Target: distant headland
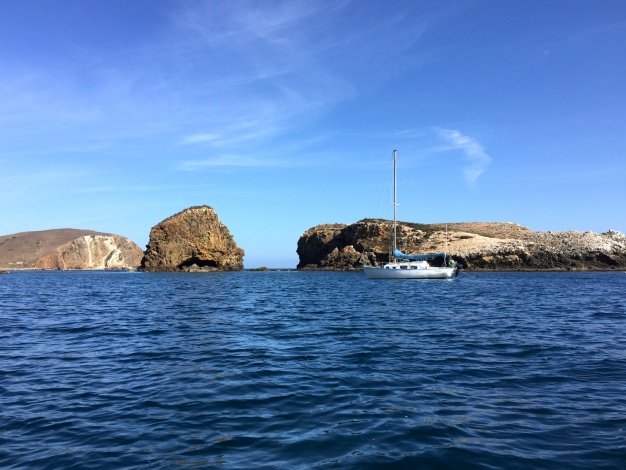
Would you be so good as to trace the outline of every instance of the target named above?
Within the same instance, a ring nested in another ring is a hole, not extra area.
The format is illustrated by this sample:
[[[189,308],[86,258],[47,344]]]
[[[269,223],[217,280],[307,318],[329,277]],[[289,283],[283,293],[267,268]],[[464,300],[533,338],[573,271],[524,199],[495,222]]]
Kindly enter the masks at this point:
[[[0,269],[6,269],[17,270],[21,269],[72,270],[98,270],[135,269],[139,266],[143,253],[140,247],[129,239],[118,235],[93,231],[67,228],[16,233],[10,235],[0,236]]]
[[[476,271],[569,271],[592,270],[624,270],[626,266],[626,237],[622,233],[610,230],[602,234],[575,231],[557,232],[536,232],[517,224],[505,222],[483,222],[440,224],[422,224],[398,222],[398,245],[401,252],[412,253],[446,251],[467,270]],[[339,270],[343,271],[360,270],[363,262],[374,264],[389,261],[390,243],[393,221],[380,219],[365,219],[353,224],[323,224],[310,228],[299,238],[297,250],[300,260],[298,270]]]
[[[237,245],[229,230],[220,220],[212,207],[204,205],[187,208],[152,227],[145,252],[131,240],[119,235],[76,229],[59,229],[20,233],[0,236],[0,270],[37,269],[137,269],[145,271],[187,272],[242,271],[244,250]],[[612,230],[602,233],[572,231],[558,232],[538,232],[514,223],[504,222],[483,222],[439,224],[424,224],[398,222],[398,246],[404,253],[445,251],[468,271],[591,271],[626,270],[626,235]],[[392,221],[382,219],[364,219],[352,224],[321,224],[308,229],[297,242],[298,270],[357,271],[365,264],[379,264],[389,260]]]

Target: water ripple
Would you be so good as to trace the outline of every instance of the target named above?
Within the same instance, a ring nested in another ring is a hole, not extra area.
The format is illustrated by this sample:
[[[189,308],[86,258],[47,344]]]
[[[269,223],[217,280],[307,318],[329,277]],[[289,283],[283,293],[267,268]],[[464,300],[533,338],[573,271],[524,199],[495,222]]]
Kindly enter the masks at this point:
[[[529,273],[475,274],[443,282],[375,282],[353,273],[287,273],[153,274],[102,272],[18,272],[2,278],[0,292],[0,467],[44,469],[275,468],[591,468],[622,468],[626,457],[626,347],[621,335],[626,317],[625,278],[617,273]]]

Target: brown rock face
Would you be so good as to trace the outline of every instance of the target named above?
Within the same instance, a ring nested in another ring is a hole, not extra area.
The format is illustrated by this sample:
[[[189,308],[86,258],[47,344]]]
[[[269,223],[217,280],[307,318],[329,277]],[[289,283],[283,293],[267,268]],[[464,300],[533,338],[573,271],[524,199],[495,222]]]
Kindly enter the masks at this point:
[[[140,247],[127,238],[117,235],[77,229],[57,229],[53,230],[30,232],[24,232],[0,237],[0,267],[7,269],[79,269],[96,270],[119,269],[135,269],[139,266],[143,253]]]
[[[398,222],[398,248],[405,253],[424,253],[445,251],[468,269],[476,271],[499,270],[509,271],[522,270],[622,270],[626,268],[626,237],[619,232],[611,231],[601,234],[574,231],[560,232],[536,232],[516,224],[483,222],[449,224],[447,243],[444,224],[418,224]],[[297,253],[301,259],[297,269],[310,270],[360,270],[363,264],[377,265],[388,261],[391,250],[392,221],[366,219],[350,225],[340,224],[322,224],[307,230],[298,241]]]
[[[234,271],[243,270],[243,262],[244,250],[238,247],[228,229],[219,219],[214,209],[208,206],[199,206],[189,208],[164,220],[151,229],[149,242],[141,263],[141,269],[145,271]]]

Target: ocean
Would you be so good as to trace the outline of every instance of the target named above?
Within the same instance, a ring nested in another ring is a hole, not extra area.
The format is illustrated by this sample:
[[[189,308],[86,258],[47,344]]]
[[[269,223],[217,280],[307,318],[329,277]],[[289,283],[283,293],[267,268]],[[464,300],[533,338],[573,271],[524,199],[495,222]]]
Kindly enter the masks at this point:
[[[464,273],[450,280],[410,281],[368,280],[363,273],[297,272],[170,273],[35,271],[0,276],[0,468],[5,469],[415,469],[626,469],[626,273]]]

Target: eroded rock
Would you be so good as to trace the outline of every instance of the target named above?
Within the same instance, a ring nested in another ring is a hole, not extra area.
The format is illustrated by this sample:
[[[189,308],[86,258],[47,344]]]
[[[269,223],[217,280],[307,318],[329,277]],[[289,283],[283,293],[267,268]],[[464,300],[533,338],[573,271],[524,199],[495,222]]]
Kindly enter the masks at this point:
[[[442,224],[418,224],[398,222],[398,248],[405,253],[417,253],[445,251],[470,270],[604,270],[626,269],[626,237],[619,232],[609,230],[602,234],[572,231],[562,232],[536,232],[514,223],[481,222],[449,224],[447,228]],[[391,245],[392,221],[376,219],[365,219],[353,224],[322,224],[307,230],[299,239],[297,252],[300,257],[299,270],[360,270],[363,264],[380,264],[388,261]]]
[[[244,250],[238,247],[228,229],[219,219],[214,209],[208,206],[196,206],[184,210],[164,220],[151,229],[149,241],[141,263],[141,269],[145,271],[187,271],[191,272],[210,271],[234,271],[243,270],[243,262]]]

